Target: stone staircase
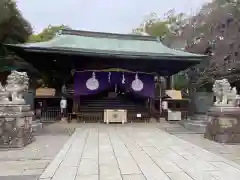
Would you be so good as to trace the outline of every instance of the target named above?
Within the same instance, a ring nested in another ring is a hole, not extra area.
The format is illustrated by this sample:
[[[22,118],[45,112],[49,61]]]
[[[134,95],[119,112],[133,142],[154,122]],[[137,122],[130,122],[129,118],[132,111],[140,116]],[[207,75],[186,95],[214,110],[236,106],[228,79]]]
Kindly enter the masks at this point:
[[[145,111],[146,109],[143,104],[140,104],[140,102],[133,102],[125,100],[120,98],[111,99],[105,98],[101,98],[103,99],[96,99],[92,100],[92,99],[81,100],[80,109],[82,111],[94,111],[99,112],[97,111],[102,111],[105,109],[126,109],[129,111]]]
[[[90,115],[94,116],[94,114],[99,114],[103,116],[104,109],[125,109],[127,110],[128,118],[134,118],[132,117],[137,115],[136,114],[140,113],[147,118],[148,114],[148,110],[145,105],[145,100],[132,97],[125,96],[121,96],[113,98],[105,97],[96,97],[92,96],[94,97],[83,97],[81,98],[80,107],[80,112],[86,115]]]
[[[194,132],[200,133],[204,133],[208,122],[208,116],[204,114],[196,114],[190,117],[186,120],[181,121],[180,123],[187,129]]]

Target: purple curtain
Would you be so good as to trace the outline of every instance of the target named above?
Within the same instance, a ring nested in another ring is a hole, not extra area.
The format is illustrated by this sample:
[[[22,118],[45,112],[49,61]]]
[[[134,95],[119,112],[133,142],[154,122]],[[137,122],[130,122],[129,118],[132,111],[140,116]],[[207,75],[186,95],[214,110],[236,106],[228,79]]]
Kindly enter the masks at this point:
[[[128,73],[124,76],[126,76],[126,85],[125,83],[126,88],[132,92],[137,94],[141,96],[153,98],[155,97],[155,87],[154,76],[150,74],[140,73]]]
[[[75,94],[76,96],[83,95],[89,95],[98,93],[107,89],[111,86],[111,83],[109,81],[109,77],[108,79],[109,73],[107,72],[98,72],[87,71],[83,72],[76,72],[75,75],[74,86]]]
[[[100,72],[86,71],[84,72],[79,72],[75,73],[75,80],[74,85],[75,91],[75,95],[86,95],[95,94],[111,87],[115,84],[116,84],[127,91],[130,91],[137,94],[141,96],[147,97],[154,98],[155,94],[155,89],[154,76],[149,74],[141,73],[119,72]]]

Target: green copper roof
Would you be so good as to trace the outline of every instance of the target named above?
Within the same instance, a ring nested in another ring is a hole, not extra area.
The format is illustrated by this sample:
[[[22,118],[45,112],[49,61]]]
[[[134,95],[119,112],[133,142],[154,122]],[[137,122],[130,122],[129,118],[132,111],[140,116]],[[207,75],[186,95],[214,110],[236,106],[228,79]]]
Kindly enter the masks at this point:
[[[129,55],[145,55],[159,57],[175,57],[193,59],[200,59],[206,57],[203,55],[194,54],[177,50],[171,49],[163,45],[159,39],[154,37],[134,35],[128,35],[116,34],[104,33],[81,31],[63,30],[62,34],[58,35],[53,39],[49,41],[45,42],[35,43],[19,44],[15,45],[7,45],[9,46],[23,48],[27,50],[42,50],[46,51],[51,50],[57,50],[62,51],[66,50],[81,54],[85,52],[98,52],[111,54],[115,54],[119,53]]]
[[[157,73],[163,76],[169,76],[199,63],[206,58],[207,61],[207,56],[180,51],[169,48],[162,44],[159,38],[149,36],[118,34],[94,32],[70,30],[62,30],[62,32],[50,41],[37,43],[17,44],[10,44],[5,46],[30,63],[35,67],[41,69],[43,61],[50,66],[44,66],[44,68],[48,68],[51,72],[53,67],[56,70],[66,71],[67,72],[72,70],[73,68],[78,70],[95,69],[102,69],[117,68],[140,72]]]

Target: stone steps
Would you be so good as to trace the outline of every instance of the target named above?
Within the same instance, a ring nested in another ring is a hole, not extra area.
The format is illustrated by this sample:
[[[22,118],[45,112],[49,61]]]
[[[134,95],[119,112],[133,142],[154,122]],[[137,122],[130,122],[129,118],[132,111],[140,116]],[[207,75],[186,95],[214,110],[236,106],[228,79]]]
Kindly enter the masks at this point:
[[[205,132],[208,121],[208,116],[206,115],[195,115],[191,117],[189,117],[189,119],[181,121],[181,123],[186,129],[199,133],[203,133]]]
[[[202,121],[200,120],[204,121],[207,121],[208,120],[208,116],[206,115],[193,115],[195,116],[191,116],[190,119],[193,121]]]
[[[128,111],[137,112],[148,112],[148,110],[144,105],[144,101],[139,101],[141,102],[131,100],[127,100],[123,98],[118,98],[112,99],[106,98],[103,98],[99,99],[82,99],[80,105],[80,111],[83,112],[103,112],[104,109],[127,109]]]

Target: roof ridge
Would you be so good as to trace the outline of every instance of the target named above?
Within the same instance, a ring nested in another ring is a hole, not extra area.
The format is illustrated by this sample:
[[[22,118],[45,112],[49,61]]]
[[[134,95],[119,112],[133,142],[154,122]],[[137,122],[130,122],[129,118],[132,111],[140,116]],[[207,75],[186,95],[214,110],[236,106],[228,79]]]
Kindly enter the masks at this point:
[[[157,37],[151,36],[147,36],[128,34],[111,33],[103,32],[87,31],[81,30],[63,29],[62,29],[60,33],[60,34],[65,35],[86,36],[90,37],[107,38],[111,39],[134,40],[153,41],[159,41],[159,38]]]

